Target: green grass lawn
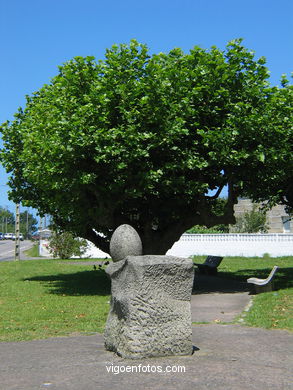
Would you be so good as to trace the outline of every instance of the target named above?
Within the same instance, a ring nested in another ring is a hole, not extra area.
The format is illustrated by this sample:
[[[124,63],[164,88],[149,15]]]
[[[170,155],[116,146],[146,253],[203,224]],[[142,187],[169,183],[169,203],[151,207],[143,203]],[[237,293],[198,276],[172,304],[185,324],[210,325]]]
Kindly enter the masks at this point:
[[[218,277],[229,279],[238,280],[244,282],[251,277],[266,278],[275,264],[280,267],[274,277],[274,291],[255,295],[253,298],[253,304],[249,311],[241,316],[245,325],[265,328],[270,329],[282,329],[293,330],[293,256],[274,258],[264,256],[263,258],[224,257],[218,269]],[[204,256],[194,257],[194,261],[198,263],[203,262],[205,258]]]
[[[34,243],[34,245],[29,249],[24,252],[28,257],[39,257],[39,245],[38,243]]]
[[[80,259],[65,261],[46,259],[14,262],[0,262],[0,341],[13,341],[28,340],[76,334],[89,334],[93,332],[103,332],[109,308],[110,292],[110,282],[103,270],[94,270],[92,265],[78,265]],[[279,265],[280,269],[276,275],[275,292],[255,295],[252,307],[243,320],[246,325],[270,328],[293,329],[292,317],[293,287],[293,257],[272,259],[268,258],[224,258],[219,268],[219,277],[237,279],[243,281],[252,276],[265,278],[274,265]],[[197,258],[196,262],[204,261],[204,257]]]
[[[81,265],[71,264],[67,261],[51,260],[37,260],[35,261],[6,262],[0,263],[0,341],[13,341],[37,339],[55,336],[62,336],[80,333],[102,332],[104,327],[109,307],[110,291],[110,282],[103,270],[94,270],[92,265]]]

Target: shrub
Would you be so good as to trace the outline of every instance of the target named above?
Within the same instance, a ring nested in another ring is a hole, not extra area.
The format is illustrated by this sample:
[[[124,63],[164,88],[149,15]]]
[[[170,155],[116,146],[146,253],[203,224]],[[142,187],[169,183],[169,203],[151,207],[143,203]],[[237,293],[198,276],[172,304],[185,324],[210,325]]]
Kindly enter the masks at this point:
[[[211,228],[207,228],[206,226],[196,225],[194,226],[185,233],[194,234],[214,234],[229,233],[229,227],[225,225],[217,225]]]
[[[50,240],[49,249],[53,256],[59,258],[64,259],[68,259],[74,256],[80,257],[86,252],[88,245],[87,241],[84,239],[77,238],[73,236],[71,232],[54,232]]]
[[[236,217],[236,224],[231,227],[231,232],[240,233],[259,233],[257,232],[266,233],[268,230],[266,219],[266,211],[258,208],[258,206],[254,204],[252,210],[244,212],[243,215]]]

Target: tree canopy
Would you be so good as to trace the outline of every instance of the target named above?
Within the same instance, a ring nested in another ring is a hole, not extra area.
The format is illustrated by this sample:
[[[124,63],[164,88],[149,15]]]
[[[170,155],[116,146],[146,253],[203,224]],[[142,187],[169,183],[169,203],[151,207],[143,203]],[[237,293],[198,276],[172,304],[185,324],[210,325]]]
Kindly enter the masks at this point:
[[[59,227],[90,240],[107,253],[110,238],[114,229],[123,223],[130,223],[141,235],[145,253],[162,254],[189,228],[195,225],[211,226],[234,223],[233,208],[238,196],[247,196],[256,201],[267,200],[273,203],[280,201],[292,207],[292,110],[293,90],[284,76],[281,87],[272,87],[268,81],[269,75],[264,58],[255,59],[254,53],[244,47],[240,39],[229,43],[224,52],[213,46],[209,51],[195,46],[187,55],[177,48],[169,52],[150,55],[146,46],[135,41],[129,44],[117,45],[106,51],[105,60],[95,61],[94,57],[76,57],[59,67],[58,75],[27,99],[26,108],[15,113],[15,120],[2,125],[4,145],[1,156],[3,164],[10,173],[11,198],[36,208],[42,213],[50,214]],[[227,202],[221,214],[215,209],[216,201],[224,187],[228,188]]]

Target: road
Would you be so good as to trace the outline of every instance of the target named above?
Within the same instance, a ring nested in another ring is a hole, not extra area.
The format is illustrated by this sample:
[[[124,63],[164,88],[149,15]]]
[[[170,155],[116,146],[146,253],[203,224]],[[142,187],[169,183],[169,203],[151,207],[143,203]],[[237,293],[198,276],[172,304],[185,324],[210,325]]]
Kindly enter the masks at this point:
[[[15,242],[11,240],[1,240],[0,243],[0,262],[3,261],[9,261],[14,260],[15,250]],[[34,244],[32,241],[28,240],[23,240],[25,241],[20,241],[20,260],[22,257],[22,252],[32,247]]]

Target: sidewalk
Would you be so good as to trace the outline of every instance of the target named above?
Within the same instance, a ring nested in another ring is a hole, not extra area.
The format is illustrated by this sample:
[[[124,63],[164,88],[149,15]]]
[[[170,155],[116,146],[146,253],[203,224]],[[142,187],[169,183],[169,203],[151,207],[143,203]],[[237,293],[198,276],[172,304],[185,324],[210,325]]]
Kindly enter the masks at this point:
[[[193,325],[193,333],[194,355],[185,357],[156,358],[133,361],[120,358],[104,349],[103,336],[99,334],[23,342],[0,343],[0,390],[37,390],[41,389],[68,390],[97,390],[101,389],[154,390],[204,390],[208,389],[219,390],[293,390],[292,378],[293,356],[293,334],[286,331],[250,328],[239,325],[216,323],[219,319],[223,322],[229,322],[244,309],[250,297],[246,291],[232,293],[225,282],[221,292],[219,286],[211,294],[204,290],[192,296],[192,319],[197,322],[204,321],[213,323]],[[186,372],[157,372],[160,366],[162,371],[170,368],[178,370],[179,365]],[[117,374],[118,370],[124,370],[127,365],[135,372],[124,372]],[[210,279],[210,283],[215,287],[217,280]]]

